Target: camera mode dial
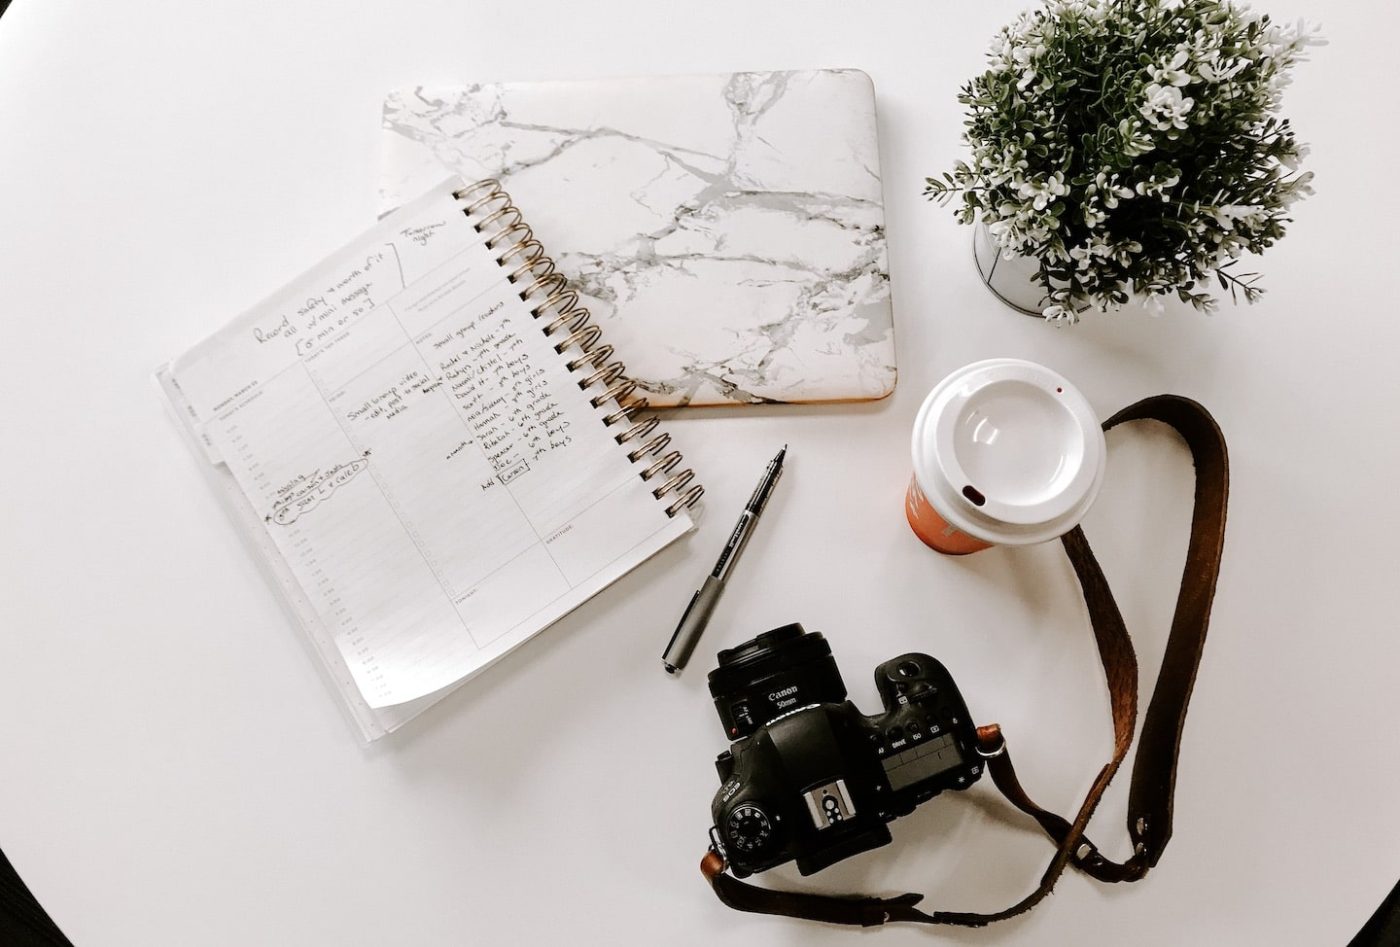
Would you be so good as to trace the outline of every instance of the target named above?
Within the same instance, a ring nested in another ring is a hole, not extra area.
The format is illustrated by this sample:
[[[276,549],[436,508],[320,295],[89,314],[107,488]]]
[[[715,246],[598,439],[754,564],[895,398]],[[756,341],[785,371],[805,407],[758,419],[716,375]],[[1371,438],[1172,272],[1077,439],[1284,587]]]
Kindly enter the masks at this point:
[[[759,852],[766,848],[773,837],[773,825],[768,815],[759,806],[746,802],[732,810],[726,821],[726,833],[732,846],[742,852],[749,854]]]

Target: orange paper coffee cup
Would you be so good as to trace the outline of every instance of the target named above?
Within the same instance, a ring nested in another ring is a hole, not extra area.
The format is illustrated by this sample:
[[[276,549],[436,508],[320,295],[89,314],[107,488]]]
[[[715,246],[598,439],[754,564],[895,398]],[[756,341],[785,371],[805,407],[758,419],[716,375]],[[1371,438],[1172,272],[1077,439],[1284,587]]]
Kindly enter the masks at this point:
[[[906,517],[915,534],[927,545],[940,552],[952,555],[963,555],[989,548],[993,544],[976,538],[959,530],[944,519],[923,494],[916,477],[913,477],[907,490],[905,507]]]
[[[950,374],[929,393],[916,418],[912,439],[913,476],[905,500],[906,517],[915,534],[928,546],[946,554],[966,554],[997,545],[1028,545],[1056,538],[1077,525],[1094,501],[1103,480],[1106,450],[1102,429],[1085,397],[1056,371],[1030,361],[1002,358],[973,363]]]

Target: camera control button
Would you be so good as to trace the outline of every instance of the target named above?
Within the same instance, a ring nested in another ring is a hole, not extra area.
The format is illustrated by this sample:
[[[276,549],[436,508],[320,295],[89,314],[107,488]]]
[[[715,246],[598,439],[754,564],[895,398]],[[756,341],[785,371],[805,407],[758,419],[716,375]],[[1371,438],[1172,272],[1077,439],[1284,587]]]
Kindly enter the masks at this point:
[[[728,817],[726,827],[729,838],[734,847],[746,853],[752,853],[764,847],[772,837],[772,825],[767,814],[758,806],[746,803],[734,809]]]

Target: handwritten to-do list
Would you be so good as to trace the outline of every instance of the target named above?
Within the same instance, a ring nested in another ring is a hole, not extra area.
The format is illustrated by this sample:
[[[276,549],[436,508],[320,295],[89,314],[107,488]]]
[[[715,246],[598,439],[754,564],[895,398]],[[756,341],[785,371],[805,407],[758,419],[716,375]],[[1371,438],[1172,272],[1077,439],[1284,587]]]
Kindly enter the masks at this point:
[[[177,360],[169,370],[213,462],[226,464],[325,627],[369,707],[385,707],[413,700],[459,682],[564,614],[691,527],[685,512],[669,518],[634,464],[603,418],[590,401],[603,387],[579,388],[587,370],[568,371],[578,349],[555,350],[564,333],[548,337],[446,185],[407,207]]]

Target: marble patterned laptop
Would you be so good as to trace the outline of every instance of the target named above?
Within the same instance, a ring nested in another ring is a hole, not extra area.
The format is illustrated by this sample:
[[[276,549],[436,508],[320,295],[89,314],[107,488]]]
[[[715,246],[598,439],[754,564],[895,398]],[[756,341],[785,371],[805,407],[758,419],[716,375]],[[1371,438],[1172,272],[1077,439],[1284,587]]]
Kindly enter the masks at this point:
[[[451,170],[468,179],[499,178],[561,271],[567,275],[654,406],[874,400],[891,393],[896,374],[873,87],[867,75],[852,69],[407,88],[391,93],[384,102],[380,201],[384,212],[408,202]]]

